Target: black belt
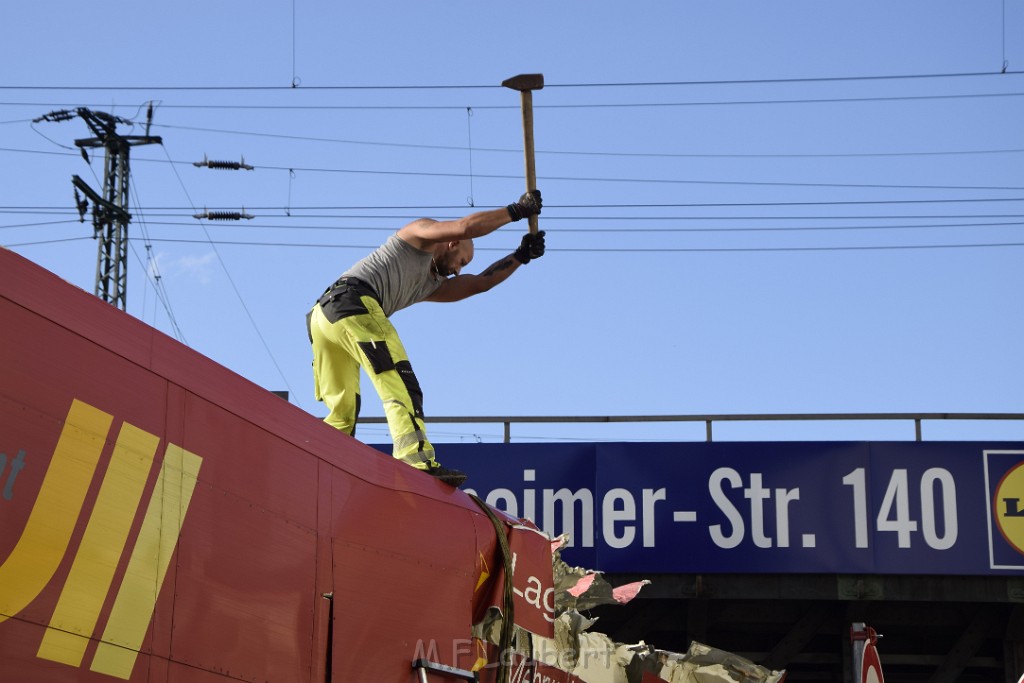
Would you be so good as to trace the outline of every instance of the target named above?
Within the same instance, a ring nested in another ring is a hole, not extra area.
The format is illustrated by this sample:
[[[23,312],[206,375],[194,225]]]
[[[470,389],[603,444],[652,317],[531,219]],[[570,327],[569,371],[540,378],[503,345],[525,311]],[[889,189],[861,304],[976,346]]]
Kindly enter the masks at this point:
[[[356,278],[347,276],[343,276],[337,280],[331,285],[326,289],[324,293],[327,293],[336,288],[349,283],[356,284],[362,282]]]
[[[351,290],[359,296],[365,295],[369,295],[379,302],[379,298],[376,293],[365,281],[352,277],[341,277],[329,287],[324,292],[318,300],[318,303],[323,306],[339,298]]]
[[[361,299],[365,296],[369,296],[380,305],[379,298],[372,288],[364,281],[350,277],[342,277],[326,290],[317,302],[328,321],[332,324],[345,317],[369,313]]]

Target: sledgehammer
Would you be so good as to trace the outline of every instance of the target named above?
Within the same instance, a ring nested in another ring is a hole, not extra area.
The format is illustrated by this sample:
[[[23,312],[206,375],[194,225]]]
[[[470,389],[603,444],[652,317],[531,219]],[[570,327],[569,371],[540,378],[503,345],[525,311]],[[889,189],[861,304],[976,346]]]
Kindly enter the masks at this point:
[[[521,74],[502,81],[502,86],[515,90],[520,91],[524,134],[524,144],[526,179],[526,191],[536,190],[536,179],[533,122],[532,91],[541,89],[545,86],[543,74]],[[538,231],[538,216],[532,214],[529,218],[529,231],[535,235]]]

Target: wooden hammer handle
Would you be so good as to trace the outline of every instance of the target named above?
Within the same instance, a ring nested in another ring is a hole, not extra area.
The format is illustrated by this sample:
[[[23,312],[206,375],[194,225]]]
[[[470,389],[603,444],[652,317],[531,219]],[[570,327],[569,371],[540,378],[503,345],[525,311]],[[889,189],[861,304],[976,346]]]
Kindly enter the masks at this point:
[[[522,90],[521,97],[524,138],[524,145],[526,180],[526,191],[532,191],[537,189],[536,184],[535,153],[534,145],[533,122],[532,90]],[[537,214],[528,217],[529,227],[529,233],[537,234],[539,222]]]

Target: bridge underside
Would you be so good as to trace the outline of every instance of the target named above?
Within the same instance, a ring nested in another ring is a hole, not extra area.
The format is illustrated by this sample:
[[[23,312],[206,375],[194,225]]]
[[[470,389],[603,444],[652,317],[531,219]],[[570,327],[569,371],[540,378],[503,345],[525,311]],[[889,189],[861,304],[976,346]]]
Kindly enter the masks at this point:
[[[752,574],[704,575],[682,574],[649,575],[609,574],[605,576],[614,586],[646,578],[652,580],[630,604],[597,607],[587,614],[601,617],[591,630],[602,632],[619,642],[634,643],[641,640],[659,649],[683,652],[693,640],[738,654],[771,669],[787,669],[787,681],[852,681],[850,624],[862,621],[882,635],[877,646],[886,678],[903,682],[1016,683],[1024,671],[1024,579],[995,577],[919,576],[760,575]]]

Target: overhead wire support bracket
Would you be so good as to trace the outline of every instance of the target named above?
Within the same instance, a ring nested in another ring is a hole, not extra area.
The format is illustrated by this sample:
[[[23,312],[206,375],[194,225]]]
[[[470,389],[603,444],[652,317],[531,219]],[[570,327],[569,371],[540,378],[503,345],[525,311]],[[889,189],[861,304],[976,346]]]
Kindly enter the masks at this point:
[[[48,122],[59,122],[71,120],[77,116],[77,112],[72,111],[64,109],[66,110],[57,110],[33,119],[33,123]]]
[[[79,215],[80,222],[84,223],[86,213],[88,209],[89,205],[88,199],[82,199],[82,198],[76,185],[74,193],[76,209]],[[73,178],[73,184],[74,182],[74,176]]]
[[[198,220],[232,220],[237,221],[242,219],[251,220],[256,216],[246,213],[243,206],[242,212],[232,211],[213,211],[205,210],[201,213],[194,214],[193,217]]]
[[[72,175],[72,182],[76,190],[80,190],[88,199],[76,202],[80,216],[84,216],[84,211],[87,201],[93,201],[94,218],[97,225],[96,229],[99,233],[99,225],[112,219],[125,223],[131,222],[131,214],[119,206],[109,201],[97,193],[77,175]]]
[[[200,162],[193,162],[193,165],[200,168],[205,167],[212,169],[233,170],[254,170],[254,166],[247,164],[243,155],[240,162],[211,160],[204,153],[204,159]]]

